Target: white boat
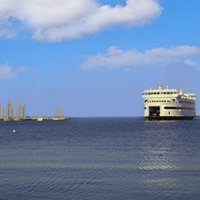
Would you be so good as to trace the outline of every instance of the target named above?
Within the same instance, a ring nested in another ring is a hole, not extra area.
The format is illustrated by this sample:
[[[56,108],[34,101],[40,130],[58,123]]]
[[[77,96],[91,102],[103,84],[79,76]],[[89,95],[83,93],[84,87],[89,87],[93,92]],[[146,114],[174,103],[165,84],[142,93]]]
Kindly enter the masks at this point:
[[[155,89],[156,88],[151,88],[142,92],[142,97],[144,100],[144,117],[150,119],[150,120],[169,119],[192,119],[197,116],[196,115],[196,94],[190,92],[184,93],[182,88],[181,86],[180,90],[175,89],[171,89],[167,86],[163,86],[159,83],[159,87]]]
[[[37,117],[37,121],[43,121],[43,117],[39,117],[38,119]]]
[[[62,116],[60,117],[53,117],[52,119],[56,121],[65,120],[69,119],[66,117]]]

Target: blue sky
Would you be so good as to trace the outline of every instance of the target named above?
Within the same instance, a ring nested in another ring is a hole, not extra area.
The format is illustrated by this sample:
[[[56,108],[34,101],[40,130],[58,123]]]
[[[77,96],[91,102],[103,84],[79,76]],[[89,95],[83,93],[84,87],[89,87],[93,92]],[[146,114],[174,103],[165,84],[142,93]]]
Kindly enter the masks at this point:
[[[194,0],[187,1],[179,0],[90,0],[43,0],[39,1],[33,0],[28,1],[24,0],[0,0],[0,91],[1,95],[0,104],[6,105],[8,99],[13,100],[15,108],[18,95],[22,104],[27,103],[26,115],[41,115],[50,116],[54,115],[55,106],[63,106],[64,115],[71,117],[114,116],[143,116],[143,102],[141,98],[141,92],[145,89],[158,86],[159,80],[164,85],[177,88],[182,84],[185,91],[196,92],[200,97],[200,28],[199,24],[200,18],[199,10],[200,1]],[[200,102],[197,98],[197,114],[200,114]]]

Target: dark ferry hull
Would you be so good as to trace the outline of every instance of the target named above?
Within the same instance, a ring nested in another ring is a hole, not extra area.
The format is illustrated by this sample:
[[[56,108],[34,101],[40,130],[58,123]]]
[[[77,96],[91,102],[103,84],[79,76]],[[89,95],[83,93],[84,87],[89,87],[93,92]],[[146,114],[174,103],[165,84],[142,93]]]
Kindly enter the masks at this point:
[[[176,116],[178,117],[172,116],[147,116],[149,117],[144,117],[150,120],[192,120],[192,119],[196,117],[194,116],[181,116],[183,117],[179,116],[181,117]]]

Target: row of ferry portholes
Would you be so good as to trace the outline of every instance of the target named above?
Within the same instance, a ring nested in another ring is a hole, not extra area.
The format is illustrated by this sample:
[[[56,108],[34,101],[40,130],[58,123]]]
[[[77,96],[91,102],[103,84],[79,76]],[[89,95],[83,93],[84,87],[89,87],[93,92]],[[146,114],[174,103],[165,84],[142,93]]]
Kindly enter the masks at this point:
[[[176,95],[179,93],[175,92],[160,92],[162,93],[158,92],[157,93],[155,92],[153,93],[143,93],[141,94],[146,96],[155,95],[169,95],[176,94]],[[196,98],[196,95],[188,95],[188,97],[192,98]]]
[[[170,103],[170,100],[144,100],[144,103],[149,103],[154,102],[152,103],[156,102],[159,102]],[[171,102],[174,103],[177,101],[174,99],[172,99]]]
[[[142,93],[142,95],[158,95],[163,94],[161,95],[165,94],[164,95],[168,94],[166,95],[173,94],[179,94],[176,92],[152,92],[150,93]]]

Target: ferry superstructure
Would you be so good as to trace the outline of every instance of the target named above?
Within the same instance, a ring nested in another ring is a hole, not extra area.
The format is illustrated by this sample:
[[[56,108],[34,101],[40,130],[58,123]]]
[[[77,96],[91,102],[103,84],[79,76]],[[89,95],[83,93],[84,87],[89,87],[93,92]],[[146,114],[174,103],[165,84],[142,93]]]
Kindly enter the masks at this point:
[[[150,119],[150,120],[169,119],[193,119],[196,115],[196,94],[190,92],[184,93],[182,88],[181,86],[180,90],[175,89],[171,89],[167,86],[162,86],[160,83],[157,89],[152,88],[142,91],[142,97],[144,101],[144,117]]]

